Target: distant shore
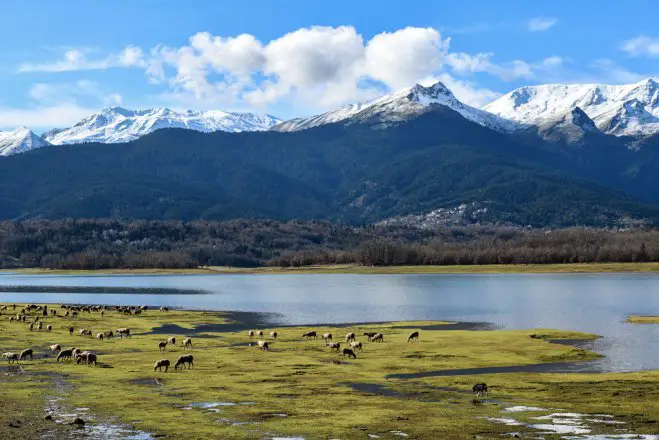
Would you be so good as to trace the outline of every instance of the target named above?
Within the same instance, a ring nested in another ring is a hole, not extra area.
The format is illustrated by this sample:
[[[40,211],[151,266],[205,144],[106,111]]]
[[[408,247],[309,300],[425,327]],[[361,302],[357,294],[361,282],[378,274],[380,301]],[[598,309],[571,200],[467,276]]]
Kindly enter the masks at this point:
[[[36,268],[5,270],[1,270],[0,274],[15,273],[26,275],[32,274],[37,275],[47,274],[60,275],[155,275],[208,274],[481,274],[536,273],[540,274],[547,273],[648,273],[659,272],[659,263],[585,263],[583,264],[489,265],[420,266],[387,266],[371,267],[355,265],[337,265],[309,266],[289,268],[273,267],[243,268],[215,266],[184,269],[111,269],[89,270],[60,270]]]

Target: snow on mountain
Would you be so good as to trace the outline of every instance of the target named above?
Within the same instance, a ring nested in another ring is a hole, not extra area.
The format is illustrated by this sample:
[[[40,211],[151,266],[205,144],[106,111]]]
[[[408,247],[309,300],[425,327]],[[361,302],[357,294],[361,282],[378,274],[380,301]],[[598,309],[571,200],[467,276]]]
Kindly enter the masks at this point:
[[[592,119],[590,119],[586,113],[578,107],[575,108],[562,115],[556,115],[550,118],[541,120],[538,125],[534,127],[538,135],[544,139],[553,142],[564,142],[568,144],[573,144],[580,143],[586,140],[587,136],[602,136],[604,135],[597,127]]]
[[[0,156],[7,156],[30,151],[50,144],[25,127],[21,127],[11,131],[0,131]]]
[[[546,121],[568,114],[572,110],[578,107],[583,110],[602,132],[617,136],[647,136],[659,132],[659,83],[657,78],[649,78],[638,83],[622,85],[574,84],[565,85],[557,84],[523,87],[510,92],[487,105],[482,109],[504,118],[531,125],[539,125]]]
[[[159,129],[166,128],[184,128],[203,132],[224,131],[231,132],[254,131],[263,131],[282,121],[270,115],[261,116],[250,113],[233,113],[216,110],[176,112],[167,108],[159,108],[140,110],[130,110],[119,107],[110,107],[83,119],[74,126],[66,129],[56,129],[45,133],[41,136],[49,142],[57,145],[89,142],[112,143],[127,142]]]
[[[437,106],[445,106],[459,113],[468,120],[499,131],[510,131],[516,128],[517,124],[482,110],[467,105],[458,100],[443,83],[438,82],[428,87],[417,85],[388,94],[369,102],[344,106],[329,112],[307,118],[299,118],[286,121],[273,127],[273,130],[286,132],[297,131],[335,122],[361,120],[377,117],[383,122],[392,123],[405,120],[415,115],[421,114]]]

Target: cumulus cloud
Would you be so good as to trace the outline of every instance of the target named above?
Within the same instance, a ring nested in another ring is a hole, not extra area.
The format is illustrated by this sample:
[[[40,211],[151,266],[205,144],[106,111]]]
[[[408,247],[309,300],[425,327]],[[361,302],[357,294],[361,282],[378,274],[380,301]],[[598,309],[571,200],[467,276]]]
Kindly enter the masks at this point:
[[[557,24],[559,20],[555,18],[537,17],[532,19],[528,21],[527,27],[530,32],[541,32],[546,31]]]
[[[659,58],[659,37],[640,36],[627,40],[622,44],[621,49],[632,56],[644,56],[652,58]]]

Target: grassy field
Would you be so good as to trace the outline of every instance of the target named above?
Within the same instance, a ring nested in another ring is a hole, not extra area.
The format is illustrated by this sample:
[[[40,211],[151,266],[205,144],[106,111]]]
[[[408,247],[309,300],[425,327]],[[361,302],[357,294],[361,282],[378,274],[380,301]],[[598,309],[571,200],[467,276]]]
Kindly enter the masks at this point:
[[[659,316],[648,316],[636,315],[632,315],[627,318],[627,322],[638,324],[659,324]]]
[[[7,270],[3,272],[14,272],[24,274],[66,274],[70,275],[81,274],[119,274],[123,275],[164,274],[288,274],[401,274],[464,274],[531,273],[644,273],[659,272],[659,263],[586,263],[582,264],[547,264],[525,265],[473,265],[451,266],[395,266],[369,267],[357,265],[342,265],[310,266],[291,268],[270,267],[250,268],[243,268],[212,266],[189,269],[119,269],[97,270],[54,270],[37,268],[12,270]]]
[[[598,355],[567,345],[550,343],[554,339],[589,339],[597,336],[557,330],[507,331],[442,330],[450,323],[414,322],[315,328],[319,334],[330,331],[338,341],[349,331],[355,331],[365,347],[353,360],[329,351],[322,340],[301,340],[308,327],[263,329],[272,349],[266,353],[251,345],[246,331],[227,314],[183,311],[158,312],[150,310],[140,316],[126,316],[116,312],[84,313],[75,318],[47,317],[41,319],[54,327],[52,333],[29,331],[27,324],[8,321],[9,309],[0,318],[0,352],[34,348],[36,359],[21,361],[21,367],[0,363],[0,438],[36,438],[45,434],[66,439],[73,427],[67,423],[77,414],[88,422],[87,428],[118,426],[176,439],[216,438],[257,439],[284,437],[360,439],[375,438],[401,438],[401,432],[414,439],[506,438],[507,432],[538,432],[532,418],[561,410],[615,416],[616,424],[584,422],[592,433],[613,432],[621,427],[635,433],[656,433],[659,427],[659,372],[595,375],[591,374],[498,374],[397,379],[387,379],[386,375],[453,369],[589,361]],[[98,367],[56,361],[47,348],[53,343],[90,350],[100,355]],[[173,363],[184,351],[181,342],[186,335],[193,338],[194,369],[153,372],[154,361],[165,358]],[[133,337],[100,341],[78,335],[78,328],[89,328],[95,333],[120,327],[130,327]],[[490,386],[490,398],[475,402],[471,392],[472,385],[483,380]],[[523,405],[541,407],[543,412],[505,413],[505,408]],[[368,330],[384,333],[384,343],[370,343],[361,335]],[[158,342],[175,335],[178,343],[159,353]],[[512,416],[524,425],[511,426],[489,420]],[[420,341],[407,343],[407,335],[414,329],[420,329]],[[51,411],[57,423],[42,418]],[[279,333],[276,342],[268,335],[273,329]],[[204,334],[194,329],[199,324],[206,324]],[[66,329],[71,325],[77,330],[71,337]]]

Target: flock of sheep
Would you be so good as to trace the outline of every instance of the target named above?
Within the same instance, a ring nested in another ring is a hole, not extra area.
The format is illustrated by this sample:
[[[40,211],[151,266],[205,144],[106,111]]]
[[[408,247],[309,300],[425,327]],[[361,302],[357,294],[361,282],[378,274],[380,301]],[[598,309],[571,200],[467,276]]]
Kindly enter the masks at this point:
[[[56,316],[58,311],[45,305],[28,304],[16,314],[17,305],[0,307],[0,315],[11,308],[12,313],[9,317],[10,322],[30,323],[28,327],[30,331],[41,331],[45,328],[39,317]],[[97,366],[98,355],[90,351],[84,351],[75,347],[63,349],[60,344],[54,344],[49,347],[53,354],[57,354],[56,361],[75,360],[77,364]],[[348,346],[341,349],[341,342],[334,342],[332,333],[322,333],[322,339],[331,352],[339,353],[344,357],[357,358],[356,352],[363,352],[363,343],[357,340],[355,332],[350,332],[345,335],[345,342]],[[108,308],[104,306],[77,306],[61,305],[65,317],[76,317],[82,312],[92,313],[97,311],[102,317]],[[96,333],[96,340],[103,341],[117,336],[121,338],[131,338],[130,328],[119,328],[102,332]],[[29,357],[33,360],[33,348],[28,348],[19,353],[11,352],[2,353],[2,358],[6,358],[9,363],[16,363]],[[128,315],[139,315],[147,311],[147,306],[114,306],[115,311]],[[192,368],[194,364],[194,356],[189,354],[179,356],[175,363],[174,368]],[[366,332],[362,335],[367,336],[368,342],[379,343],[384,342],[384,334],[377,332]],[[154,365],[154,370],[167,372],[171,364],[169,359],[160,359]],[[158,350],[162,352],[166,351],[168,346],[176,346],[176,337],[172,337],[158,343]],[[472,390],[474,394],[480,397],[487,395],[487,385],[483,383],[475,384]],[[271,342],[259,338],[255,344],[260,350],[268,351]],[[249,330],[248,335],[251,340],[255,337],[262,338],[264,334],[263,330]],[[309,331],[302,334],[303,339],[318,339],[318,333],[314,331]],[[183,350],[192,349],[192,338],[185,338],[182,342]],[[80,336],[93,337],[93,332],[89,329],[84,328],[77,331]],[[407,342],[417,341],[419,337],[419,331],[413,331],[408,335]],[[278,335],[277,331],[272,331],[268,333],[273,340],[277,339]],[[70,325],[67,329],[70,336],[75,333],[75,328]],[[52,325],[45,325],[46,332],[52,332]],[[168,307],[161,307],[160,312],[168,312]]]

